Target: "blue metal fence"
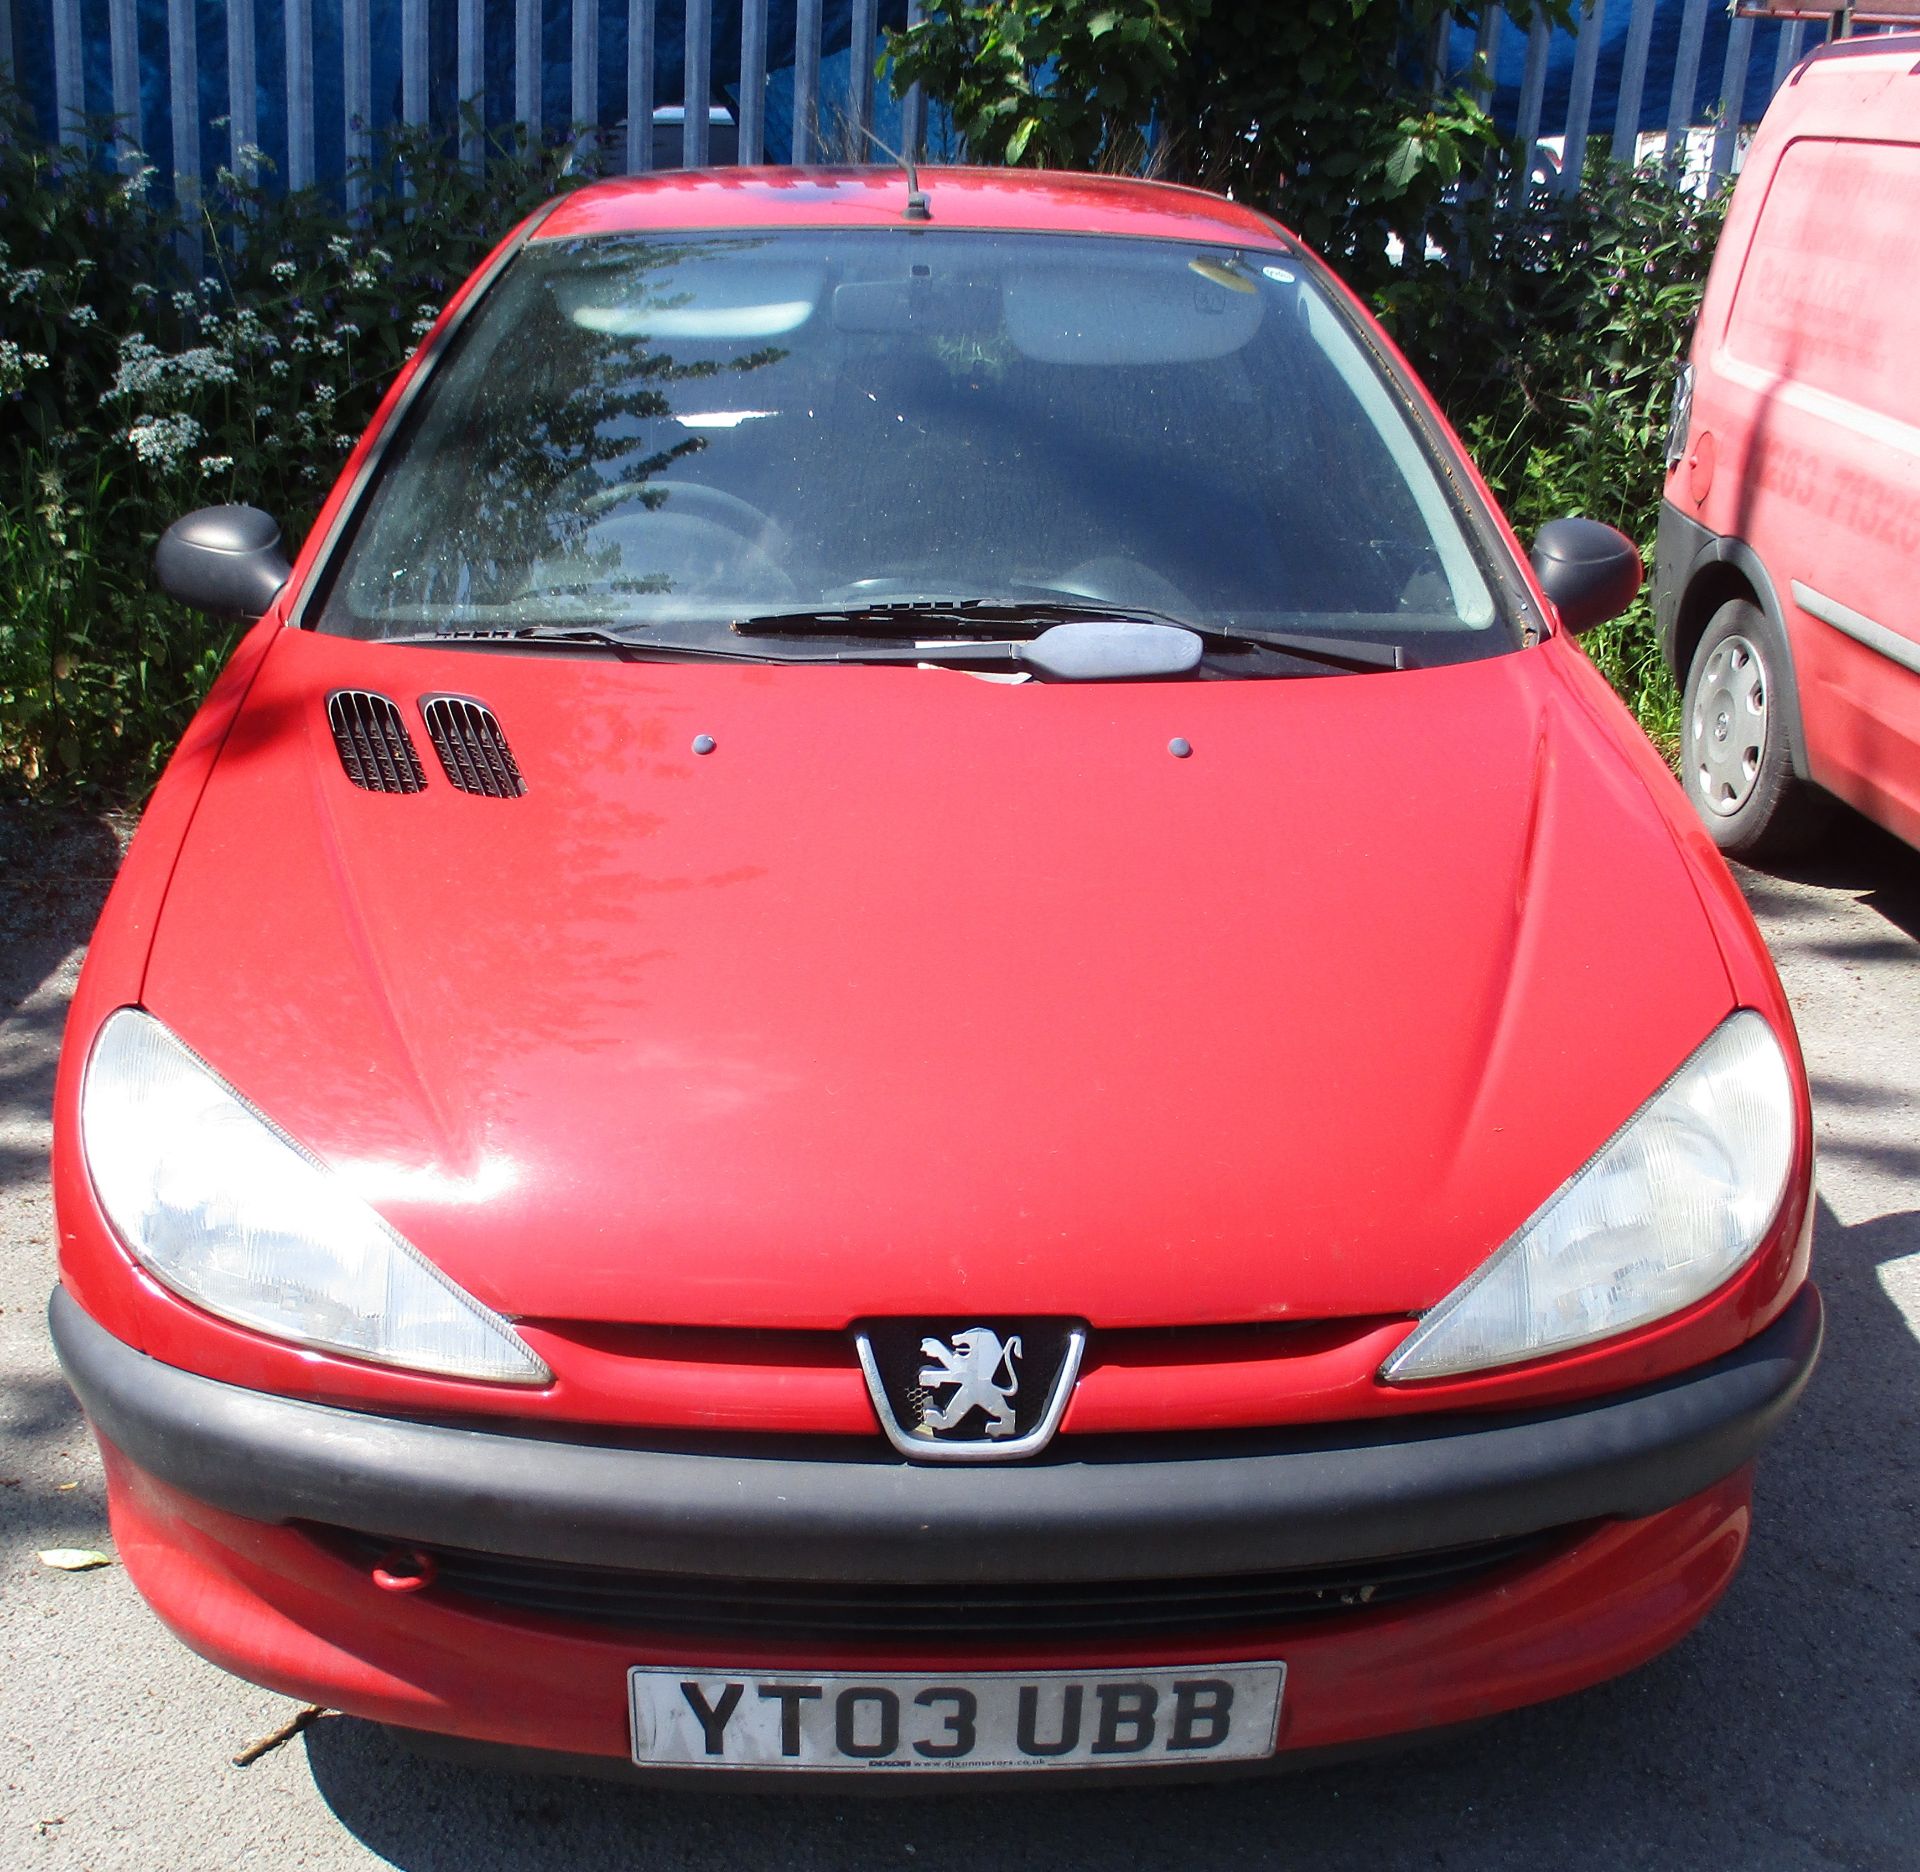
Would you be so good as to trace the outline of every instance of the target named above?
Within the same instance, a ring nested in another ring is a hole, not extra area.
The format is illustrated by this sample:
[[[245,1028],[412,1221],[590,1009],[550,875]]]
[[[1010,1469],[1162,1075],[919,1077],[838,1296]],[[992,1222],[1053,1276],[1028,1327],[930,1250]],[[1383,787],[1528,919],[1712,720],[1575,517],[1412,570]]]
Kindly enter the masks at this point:
[[[0,69],[18,82],[49,134],[112,113],[125,151],[140,150],[188,190],[257,148],[291,187],[339,181],[382,127],[398,122],[444,126],[471,159],[478,149],[470,117],[490,126],[519,121],[547,134],[597,129],[615,165],[638,171],[666,161],[787,161],[918,144],[919,100],[902,109],[873,77],[883,31],[918,12],[917,0],[0,0]],[[1436,81],[1459,77],[1479,50],[1494,74],[1487,98],[1503,127],[1527,138],[1564,137],[1560,172],[1571,184],[1590,138],[1606,134],[1623,156],[1641,131],[1663,132],[1669,141],[1715,120],[1709,164],[1721,174],[1734,162],[1738,125],[1754,120],[1822,26],[1731,18],[1721,0],[1584,0],[1575,31],[1523,30],[1497,12],[1478,29],[1437,33],[1429,53]]]
[[[0,0],[0,63],[34,107],[44,134],[74,135],[87,118],[114,117],[125,149],[140,149],[168,175],[203,181],[257,148],[292,188],[339,181],[382,128],[402,122],[463,129],[465,154],[478,154],[472,119],[494,128],[517,121],[547,135],[601,130],[615,166],[641,170],[667,159],[802,160],[859,149],[871,131],[897,148],[901,107],[872,81],[883,27],[905,24],[910,0],[46,0]],[[725,115],[681,110],[689,87]]]

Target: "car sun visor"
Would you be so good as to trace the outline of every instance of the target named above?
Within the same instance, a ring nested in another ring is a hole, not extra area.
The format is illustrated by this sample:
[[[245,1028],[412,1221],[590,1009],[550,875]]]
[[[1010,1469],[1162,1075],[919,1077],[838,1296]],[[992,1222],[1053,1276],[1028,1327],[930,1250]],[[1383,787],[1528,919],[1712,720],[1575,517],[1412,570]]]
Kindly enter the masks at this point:
[[[687,269],[631,280],[631,292],[621,294],[605,276],[555,281],[556,296],[570,321],[581,329],[623,338],[709,342],[748,342],[778,337],[796,331],[812,317],[824,292],[824,276],[819,268],[737,266]]]
[[[1021,354],[1042,363],[1129,366],[1187,363],[1222,358],[1240,349],[1252,338],[1264,315],[1267,297],[1223,262],[1197,259],[1182,268],[1086,266],[1010,269],[1002,293],[1006,336]]]
[[[832,294],[832,320],[837,331],[861,335],[921,333],[955,337],[1003,336],[1019,354],[1043,363],[1103,366],[1170,364],[1223,357],[1249,341],[1265,312],[1265,296],[1230,264],[1200,257],[1183,268],[1086,266],[1008,269],[1000,284],[919,274],[906,278],[848,281]]]

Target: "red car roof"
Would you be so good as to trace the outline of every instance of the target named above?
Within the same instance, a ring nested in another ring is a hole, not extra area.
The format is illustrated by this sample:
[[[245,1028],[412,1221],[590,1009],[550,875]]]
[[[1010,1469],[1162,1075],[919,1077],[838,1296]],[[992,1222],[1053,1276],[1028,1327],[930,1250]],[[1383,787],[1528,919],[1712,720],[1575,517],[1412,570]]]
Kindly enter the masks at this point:
[[[907,182],[900,168],[749,168],[664,172],[597,183],[569,196],[540,226],[538,240],[659,229],[763,228],[773,226],[842,227],[905,225]],[[931,205],[932,225],[1024,231],[1101,232],[1208,242],[1272,244],[1279,229],[1269,218],[1241,204],[1199,190],[1115,177],[1029,170],[925,167],[918,176]]]

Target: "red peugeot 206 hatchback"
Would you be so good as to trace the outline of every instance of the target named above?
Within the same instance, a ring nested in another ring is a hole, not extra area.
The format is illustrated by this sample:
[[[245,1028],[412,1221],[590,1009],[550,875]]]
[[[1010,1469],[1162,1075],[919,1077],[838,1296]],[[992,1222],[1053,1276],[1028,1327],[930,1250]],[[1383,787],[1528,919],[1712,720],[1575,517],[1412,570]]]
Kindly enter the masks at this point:
[[[1619,1674],[1682,1637],[1730,1583],[1748,1535],[1753,1460],[1814,1364],[1808,1096],[1786,1005],[1752,922],[1679,789],[1572,639],[1632,597],[1640,563],[1618,534],[1563,520],[1523,553],[1441,418],[1375,324],[1298,243],[1258,212],[1177,188],[1037,174],[702,173],[586,188],[524,224],[463,289],[381,410],[292,569],[252,508],[189,515],[162,542],[159,576],[178,598],[257,618],[157,791],[87,959],[58,1088],[56,1343],[102,1445],[120,1555],[158,1614],[205,1657],[293,1696],[514,1759],[786,1777],[1215,1772],[1479,1718]]]

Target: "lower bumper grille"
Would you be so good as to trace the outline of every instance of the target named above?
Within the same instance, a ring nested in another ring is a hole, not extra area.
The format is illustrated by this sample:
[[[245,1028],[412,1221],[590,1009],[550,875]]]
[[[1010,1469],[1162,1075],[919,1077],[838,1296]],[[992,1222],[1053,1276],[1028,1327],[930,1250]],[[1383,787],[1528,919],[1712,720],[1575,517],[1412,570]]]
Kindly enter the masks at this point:
[[[433,1589],[509,1611],[651,1632],[743,1637],[986,1642],[1002,1639],[1146,1638],[1259,1629],[1415,1600],[1469,1585],[1500,1569],[1567,1542],[1565,1530],[1457,1548],[1328,1567],[1249,1575],[1049,1584],[857,1585],[672,1575],[527,1560],[443,1547],[407,1548],[432,1562]],[[370,1566],[395,1550],[393,1542],[358,1534],[335,1535],[353,1558]]]

